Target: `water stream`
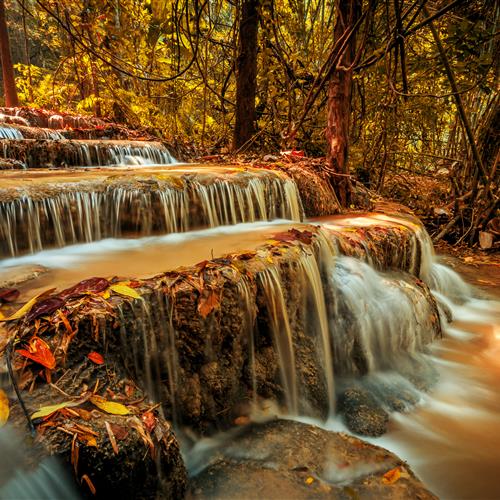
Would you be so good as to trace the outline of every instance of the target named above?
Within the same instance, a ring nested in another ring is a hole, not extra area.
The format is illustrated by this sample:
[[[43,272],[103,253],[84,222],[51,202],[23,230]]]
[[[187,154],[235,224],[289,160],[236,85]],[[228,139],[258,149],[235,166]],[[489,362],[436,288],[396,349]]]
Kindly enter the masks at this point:
[[[275,383],[281,387],[270,407],[281,416],[308,421],[332,430],[346,430],[336,412],[336,396],[352,380],[369,389],[392,416],[389,433],[372,441],[396,452],[411,466],[429,488],[443,498],[499,498],[500,490],[495,473],[500,467],[500,302],[475,299],[472,290],[455,272],[438,262],[428,233],[416,222],[406,218],[374,214],[317,219],[314,243],[297,247],[284,266],[264,245],[275,235],[293,228],[306,229],[298,188],[292,180],[275,172],[242,171],[220,167],[200,167],[193,171],[179,166],[163,170],[148,169],[149,164],[171,163],[172,159],[166,149],[152,145],[107,144],[104,148],[89,141],[77,145],[77,165],[146,164],[144,169],[119,169],[120,183],[103,172],[89,172],[81,182],[81,171],[62,175],[45,171],[6,175],[4,197],[0,204],[0,286],[19,286],[22,301],[53,285],[62,289],[91,276],[148,277],[233,253],[255,251],[264,264],[257,270],[252,283],[248,275],[242,275],[235,292],[243,311],[242,325],[247,341],[253,415],[262,410],[264,398],[259,396],[259,364],[267,363],[260,340],[269,334],[278,367]],[[183,418],[179,394],[183,389],[184,375],[170,300],[161,292],[118,312],[124,343],[132,331],[141,337],[132,356],[137,371],[143,368],[146,389],[152,399],[159,399],[164,388],[168,395],[173,423],[180,430]],[[373,227],[410,229],[410,243],[382,259],[368,242],[369,234],[351,254],[346,234]],[[424,392],[415,377],[414,367],[435,366],[441,377],[431,392]],[[387,390],[410,394],[396,410],[387,403]],[[208,330],[203,363],[217,362]],[[0,137],[18,139],[15,128],[2,127]],[[193,447],[190,459],[200,469],[200,459],[193,458],[204,442]],[[49,127],[65,124],[63,117],[51,116]],[[431,288],[439,309],[420,280]],[[209,446],[224,446],[227,436]],[[440,323],[444,328],[445,337],[438,340]],[[254,314],[258,307],[265,321]]]

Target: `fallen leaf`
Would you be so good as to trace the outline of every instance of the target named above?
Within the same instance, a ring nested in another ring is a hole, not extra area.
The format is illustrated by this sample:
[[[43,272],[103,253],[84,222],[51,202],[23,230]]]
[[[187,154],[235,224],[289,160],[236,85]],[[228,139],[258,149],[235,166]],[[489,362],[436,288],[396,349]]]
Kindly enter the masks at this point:
[[[67,289],[59,293],[59,297],[65,300],[85,294],[91,293],[97,293],[102,292],[107,289],[109,285],[109,281],[104,278],[95,277],[93,278],[86,279]]]
[[[20,349],[16,351],[19,354],[38,363],[43,366],[47,368],[52,369],[56,367],[56,361],[54,356],[49,347],[43,340],[38,337],[33,337],[30,341],[28,345],[28,350],[24,349]]]
[[[56,297],[51,297],[40,301],[35,304],[26,315],[26,320],[30,322],[31,321],[43,315],[48,315],[61,308],[65,303],[63,299]]]
[[[117,440],[123,440],[127,438],[128,434],[128,430],[126,427],[118,425],[119,424],[110,424],[110,426],[114,435]]]
[[[397,467],[390,470],[384,474],[382,478],[382,482],[385,484],[392,484],[396,482],[400,479],[401,475],[401,471],[399,467]]]
[[[8,419],[10,414],[9,403],[8,398],[5,392],[1,389],[0,390],[0,428],[4,426]]]
[[[314,478],[310,476],[305,480],[305,482],[307,485],[311,485],[314,481]]]
[[[121,295],[133,298],[141,298],[141,295],[134,289],[127,285],[123,284],[116,284],[109,287],[112,291]]]
[[[66,401],[59,404],[46,406],[42,407],[37,411],[31,415],[31,419],[34,420],[45,417],[49,416],[61,409],[73,406],[75,406],[75,402],[71,401]]]
[[[16,300],[19,296],[20,294],[19,290],[10,288],[0,288],[0,303],[5,302],[12,302]]]
[[[218,308],[220,303],[219,294],[213,290],[209,290],[203,293],[199,300],[198,311],[204,319],[215,309]]]
[[[67,401],[54,405],[42,407],[30,417],[33,420],[45,417],[50,415],[61,409],[65,408],[69,408],[76,407],[86,402],[90,397],[90,393],[85,394],[77,400]],[[83,411],[79,409],[78,412]]]
[[[150,432],[155,428],[156,424],[156,419],[154,415],[151,411],[146,411],[141,417],[142,420],[148,432]]]
[[[105,361],[102,355],[94,351],[94,352],[89,353],[87,357],[93,362],[96,364],[100,365],[104,364]]]
[[[56,289],[53,288],[42,292],[31,299],[26,303],[23,306],[10,316],[1,320],[2,321],[9,321],[19,319],[23,317],[31,310],[34,305],[44,297],[45,297],[51,293]]]
[[[100,396],[94,395],[89,399],[95,406],[109,414],[120,415],[126,415],[130,414],[130,410],[125,406],[123,404],[110,401],[105,399]]]

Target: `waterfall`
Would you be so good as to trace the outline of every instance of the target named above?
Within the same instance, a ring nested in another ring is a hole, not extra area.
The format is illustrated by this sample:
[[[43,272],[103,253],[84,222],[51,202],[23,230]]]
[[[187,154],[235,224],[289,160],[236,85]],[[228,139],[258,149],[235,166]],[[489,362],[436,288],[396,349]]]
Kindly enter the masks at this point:
[[[17,128],[11,127],[6,127],[0,126],[0,139],[23,139],[23,135],[22,134]]]
[[[137,188],[112,186],[98,187],[96,191],[76,191],[73,184],[57,191],[50,197],[41,197],[35,192],[0,204],[0,254],[15,256],[27,251],[33,253],[52,246],[60,247],[79,242],[89,242],[111,237],[120,237],[132,234],[141,236],[182,232],[201,227],[211,227],[279,218],[298,220],[302,219],[302,209],[297,188],[291,180],[272,173],[265,172],[259,177],[244,176],[234,179],[234,183],[216,182],[207,185],[195,180],[177,178],[174,188],[168,181],[157,180],[152,187]]]
[[[198,181],[193,181],[193,187],[195,198],[200,200],[205,218],[204,223],[210,227],[262,220],[271,220],[279,218],[300,221],[303,211],[297,187],[293,180],[270,174],[262,177],[248,177],[242,176],[242,183],[217,180],[210,184],[204,184]]]
[[[364,262],[349,257],[339,256],[331,279],[333,307],[331,314],[331,329],[334,341],[335,363],[339,372],[347,375],[371,372],[394,368],[394,361],[403,354],[414,354],[422,351],[424,345],[432,341],[436,323],[439,322],[434,305],[418,286],[405,277],[378,272]]]
[[[9,141],[3,141],[3,157],[6,158],[26,161],[29,168],[54,167],[91,167],[125,165],[170,165],[178,162],[161,142],[134,141],[86,140],[73,140],[65,139],[60,130],[36,129],[36,133],[30,134],[26,130],[26,134],[29,138],[24,139],[13,131],[18,129],[4,127],[0,129],[4,135],[10,134]]]
[[[292,330],[284,297],[282,284],[278,269],[274,266],[260,273],[259,276],[260,283],[263,289],[269,314],[270,324],[270,328],[274,340],[279,362],[278,361],[283,386],[287,412],[291,415],[298,415],[299,411],[299,403],[297,375],[295,356],[294,343],[292,335]]]

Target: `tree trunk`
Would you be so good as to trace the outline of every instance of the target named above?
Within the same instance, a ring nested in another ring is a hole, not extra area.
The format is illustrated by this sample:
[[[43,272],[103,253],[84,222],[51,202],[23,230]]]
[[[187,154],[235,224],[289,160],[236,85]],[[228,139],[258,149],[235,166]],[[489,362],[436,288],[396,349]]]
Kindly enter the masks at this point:
[[[4,0],[0,0],[0,52],[2,67],[2,71],[4,90],[5,106],[10,107],[14,107],[19,105],[14,76],[14,71],[11,57],[10,46],[5,15],[5,5]]]
[[[257,46],[259,15],[258,9],[259,9],[260,0],[242,0],[239,29],[238,56],[236,62],[236,104],[235,125],[233,141],[233,150],[237,150],[250,140],[255,132],[256,113],[255,104],[257,81]]]
[[[351,66],[355,58],[356,46],[356,37],[352,36],[344,53],[329,81],[328,94],[326,135],[328,151],[327,157],[330,182],[336,191],[343,206],[347,206],[350,201],[351,186],[349,177],[348,158],[349,134],[351,107],[352,83],[352,71]],[[343,33],[352,29],[361,15],[361,0],[339,0],[337,4],[337,17],[334,32],[335,41],[339,39]]]

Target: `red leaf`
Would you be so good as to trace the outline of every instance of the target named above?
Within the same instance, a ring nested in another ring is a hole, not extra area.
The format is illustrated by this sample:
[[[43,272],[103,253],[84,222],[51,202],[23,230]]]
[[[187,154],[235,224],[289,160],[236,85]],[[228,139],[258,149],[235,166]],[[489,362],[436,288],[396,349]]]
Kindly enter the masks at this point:
[[[156,418],[152,412],[151,411],[147,411],[141,417],[144,424],[149,433],[150,432],[155,428],[156,424]]]
[[[95,277],[84,280],[69,288],[61,292],[58,296],[65,300],[87,293],[98,293],[103,291],[108,288],[110,284],[108,280],[104,278]]]
[[[52,313],[64,305],[65,301],[57,297],[51,297],[44,300],[38,302],[34,305],[26,316],[26,319],[28,322],[33,320],[40,316]]]
[[[48,345],[41,339],[37,337],[35,337],[30,340],[28,347],[28,350],[24,349],[17,350],[16,352],[25,357],[34,361],[47,368],[51,369],[55,368],[56,364],[55,358]]]
[[[102,355],[94,351],[94,352],[89,353],[88,356],[89,359],[96,364],[100,365],[104,364],[105,361]]]
[[[19,290],[10,288],[0,288],[0,303],[3,302],[12,302],[14,301],[18,298],[20,294]]]

